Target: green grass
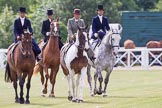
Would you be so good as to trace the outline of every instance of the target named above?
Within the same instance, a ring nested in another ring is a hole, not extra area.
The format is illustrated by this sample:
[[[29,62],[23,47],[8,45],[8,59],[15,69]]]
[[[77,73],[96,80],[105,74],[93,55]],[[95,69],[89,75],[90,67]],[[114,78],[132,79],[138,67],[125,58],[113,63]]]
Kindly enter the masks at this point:
[[[162,71],[150,71],[152,70],[146,71],[125,71],[127,70],[119,71],[117,70],[113,71],[110,77],[110,81],[108,87],[108,97],[103,98],[105,97],[100,96],[90,97],[89,94],[89,87],[87,82],[85,79],[84,96],[84,100],[85,102],[80,104],[76,103],[69,102],[67,99],[67,85],[66,87],[67,82],[63,75],[61,71],[58,73],[55,91],[55,98],[43,97],[40,96],[41,90],[40,76],[39,74],[36,76],[32,77],[32,83],[30,93],[30,98],[31,104],[29,105],[24,104],[22,105],[14,103],[14,91],[13,87],[11,83],[5,83],[4,80],[4,70],[0,70],[0,108],[161,108],[162,106]],[[26,91],[24,93],[26,96]]]

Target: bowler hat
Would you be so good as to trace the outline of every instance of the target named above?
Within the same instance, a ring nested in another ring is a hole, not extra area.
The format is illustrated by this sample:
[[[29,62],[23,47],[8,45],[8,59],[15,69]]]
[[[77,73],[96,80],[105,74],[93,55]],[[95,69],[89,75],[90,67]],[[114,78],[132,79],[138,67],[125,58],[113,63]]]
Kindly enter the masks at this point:
[[[81,13],[80,9],[74,9],[73,13],[76,14],[80,15],[80,11]]]

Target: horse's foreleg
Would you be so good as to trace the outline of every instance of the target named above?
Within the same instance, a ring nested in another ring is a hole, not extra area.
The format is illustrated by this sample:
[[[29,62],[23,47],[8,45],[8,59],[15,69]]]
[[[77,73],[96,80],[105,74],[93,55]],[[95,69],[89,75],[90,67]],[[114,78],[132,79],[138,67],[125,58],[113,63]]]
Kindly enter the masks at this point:
[[[98,90],[97,89],[97,79],[98,75],[97,72],[95,72],[94,77],[94,96],[96,94]]]
[[[76,75],[70,75],[72,84],[73,96],[73,97],[72,101],[75,102],[76,101],[75,90],[75,77],[74,76]],[[68,72],[71,73],[73,72]]]
[[[83,93],[84,81],[87,71],[87,67],[83,67],[81,70],[81,75],[77,77],[79,78],[80,92],[78,102],[81,103],[79,102],[83,102]]]
[[[13,82],[13,86],[15,91],[15,103],[18,103],[19,101],[17,90],[17,78],[16,74],[11,75],[14,76],[12,78]],[[13,71],[12,73],[14,73]],[[16,72],[15,71],[15,73],[16,73]]]
[[[104,85],[103,97],[106,97],[107,96],[107,92],[106,91],[109,80],[110,72],[111,74],[112,68],[110,71],[108,68],[104,82],[105,86]]]
[[[17,90],[17,81],[15,80],[13,81],[13,85],[15,92],[15,103],[18,103],[19,101]]]
[[[42,86],[44,83],[44,78],[43,67],[40,67],[40,70],[41,80]]]
[[[51,87],[50,92],[51,92],[49,96],[50,97],[55,97],[54,92],[54,86],[56,81],[56,77],[58,70],[59,69],[51,69],[50,79]]]
[[[88,63],[87,72],[87,79],[89,84],[90,90],[90,95],[93,96],[94,95],[92,89],[92,81],[91,72],[90,71],[91,67]]]
[[[45,81],[43,85],[42,92],[42,96],[44,96],[44,94],[47,94],[47,85],[49,76],[48,71],[48,67],[46,67],[48,66],[44,67],[45,73]]]
[[[26,104],[30,104],[29,97],[29,92],[31,85],[30,86],[31,81],[32,73],[29,73],[28,76],[28,78],[26,86],[27,90],[26,99]],[[31,70],[31,72],[32,72],[32,71]]]
[[[21,73],[19,73],[18,76],[20,89],[20,100],[19,100],[21,105],[22,104],[24,103],[23,92],[23,88],[25,80],[25,77],[28,75],[25,73],[24,72],[23,77]]]
[[[98,78],[100,84],[99,85],[99,89],[98,94],[101,95],[102,93],[102,85],[103,79],[101,71],[101,69],[95,69],[97,70]]]
[[[78,89],[80,78],[80,74],[75,75],[76,79],[75,77],[75,82],[74,95],[75,99],[74,97],[73,102],[77,102],[78,99],[79,101],[78,93]]]
[[[68,91],[68,100],[71,101],[73,97],[72,98],[71,90],[71,86],[70,75],[69,74],[65,77],[67,77],[67,81]]]

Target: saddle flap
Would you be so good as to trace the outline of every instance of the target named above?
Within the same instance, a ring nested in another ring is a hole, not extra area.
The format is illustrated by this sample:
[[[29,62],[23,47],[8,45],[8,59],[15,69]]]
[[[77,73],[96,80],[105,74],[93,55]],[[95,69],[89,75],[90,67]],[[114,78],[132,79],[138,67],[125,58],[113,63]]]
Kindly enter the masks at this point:
[[[100,46],[101,42],[101,40],[100,39],[96,39],[96,40],[91,39],[90,42],[91,46],[94,52],[94,50],[95,50],[97,46]]]

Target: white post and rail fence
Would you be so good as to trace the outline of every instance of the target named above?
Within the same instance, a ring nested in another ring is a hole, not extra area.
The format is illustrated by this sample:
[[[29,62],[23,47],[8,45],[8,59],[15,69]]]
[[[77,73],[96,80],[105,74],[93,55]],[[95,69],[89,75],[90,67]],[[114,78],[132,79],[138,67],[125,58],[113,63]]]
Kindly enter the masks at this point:
[[[115,68],[118,68],[131,69],[135,67],[139,67],[141,69],[151,69],[151,67],[156,66],[159,68],[157,69],[162,69],[162,48],[149,48],[149,49],[145,47],[137,47],[134,49],[124,49],[122,46],[119,50],[119,54],[116,57]],[[7,49],[0,49],[0,67],[1,69],[5,67],[6,59]]]

